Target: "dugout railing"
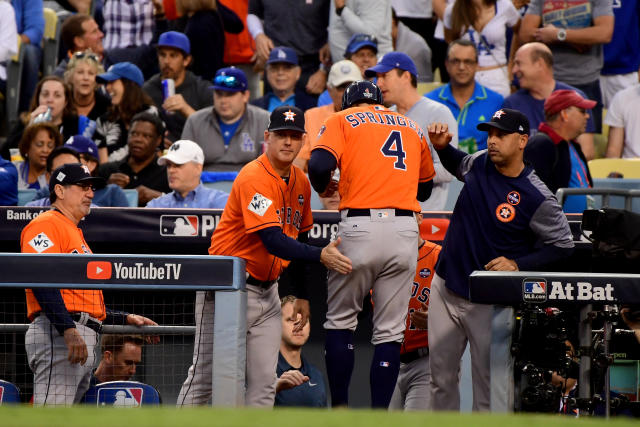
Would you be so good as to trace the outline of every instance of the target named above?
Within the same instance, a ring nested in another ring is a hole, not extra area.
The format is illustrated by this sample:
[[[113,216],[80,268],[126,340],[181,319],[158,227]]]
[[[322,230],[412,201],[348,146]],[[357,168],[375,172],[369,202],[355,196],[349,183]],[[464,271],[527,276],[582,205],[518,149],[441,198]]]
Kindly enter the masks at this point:
[[[214,301],[214,317],[212,355],[213,364],[212,387],[213,391],[212,406],[240,406],[244,405],[246,357],[246,276],[244,260],[235,257],[207,256],[121,255],[27,254],[0,253],[0,263],[3,267],[0,277],[0,289],[56,288],[79,289],[99,289],[125,294],[133,291],[154,293],[160,291],[206,291],[212,294]],[[194,326],[163,325],[157,326],[105,326],[103,333],[132,333],[145,335],[180,334],[193,334]],[[20,322],[0,324],[0,332],[20,334],[26,330],[26,312],[14,313],[14,318],[25,320]]]

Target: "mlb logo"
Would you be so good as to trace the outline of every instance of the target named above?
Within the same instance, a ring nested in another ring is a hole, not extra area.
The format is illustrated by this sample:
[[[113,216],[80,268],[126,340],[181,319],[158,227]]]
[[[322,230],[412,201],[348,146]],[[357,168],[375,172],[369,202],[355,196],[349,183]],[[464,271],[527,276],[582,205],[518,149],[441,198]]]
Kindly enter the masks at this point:
[[[142,406],[143,388],[115,387],[105,387],[98,390],[97,401],[97,406],[129,407],[127,408]]]
[[[199,218],[195,215],[162,215],[160,218],[160,236],[196,237],[197,237],[199,229]]]
[[[525,279],[523,282],[523,301],[528,302],[544,302],[547,300],[547,296],[546,289],[547,285],[546,280],[542,279]]]

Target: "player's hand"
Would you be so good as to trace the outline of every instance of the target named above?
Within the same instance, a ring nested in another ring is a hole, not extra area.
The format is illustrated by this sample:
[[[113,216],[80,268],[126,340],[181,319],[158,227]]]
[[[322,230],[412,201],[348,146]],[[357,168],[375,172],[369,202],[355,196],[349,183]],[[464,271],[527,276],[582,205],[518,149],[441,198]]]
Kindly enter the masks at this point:
[[[124,188],[129,184],[130,180],[129,176],[123,173],[117,172],[115,172],[110,175],[108,179],[108,184],[115,184],[122,188]]]
[[[181,94],[177,94],[167,98],[162,105],[162,107],[165,111],[172,112],[180,112],[183,116],[188,117],[196,111],[185,101],[185,100]]]
[[[326,86],[327,77],[327,73],[322,70],[318,70],[310,76],[308,80],[305,88],[308,93],[317,95],[321,94],[324,90]]]
[[[487,271],[520,271],[516,262],[503,256],[501,256],[492,260],[484,266]]]
[[[147,186],[141,185],[135,188],[138,192],[139,205],[144,206],[151,200],[161,196],[163,194],[159,191],[148,188]]]
[[[271,51],[274,47],[273,41],[263,33],[257,35],[255,39],[257,62],[262,63],[266,63],[267,60]]]
[[[285,390],[293,388],[302,384],[309,381],[309,377],[304,375],[298,370],[290,370],[283,373],[278,379],[276,385],[276,393]]]
[[[338,181],[331,179],[325,190],[321,193],[318,195],[322,198],[328,198],[333,196],[338,189],[339,184]]]
[[[306,299],[301,299],[297,298],[294,302],[292,316],[298,320],[295,322],[293,330],[294,333],[301,331],[307,323],[310,316],[310,310],[309,301]]]
[[[64,331],[64,340],[68,350],[68,361],[72,364],[80,363],[80,365],[84,365],[86,363],[88,356],[88,352],[86,344],[79,331],[75,328],[69,328]]]
[[[144,316],[133,314],[128,314],[126,318],[127,325],[140,326],[159,326],[156,322]],[[159,336],[151,336],[147,335],[144,340],[148,343],[156,344],[160,342]]]
[[[352,264],[350,259],[342,254],[337,248],[341,241],[340,236],[336,240],[331,242],[321,250],[321,261],[327,268],[342,274],[349,274],[352,270]]]
[[[450,143],[453,138],[452,134],[448,132],[448,125],[445,123],[434,122],[429,125],[427,129],[430,142],[437,149],[443,149]]]
[[[423,330],[427,330],[428,320],[428,307],[425,303],[421,303],[421,309],[412,312],[410,316],[412,324],[418,329]]]

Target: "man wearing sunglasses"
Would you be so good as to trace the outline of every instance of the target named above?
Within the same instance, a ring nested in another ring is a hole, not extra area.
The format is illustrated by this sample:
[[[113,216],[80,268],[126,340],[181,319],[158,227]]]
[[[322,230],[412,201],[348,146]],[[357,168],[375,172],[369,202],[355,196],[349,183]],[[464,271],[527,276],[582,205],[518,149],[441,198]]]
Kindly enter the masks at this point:
[[[213,107],[206,107],[189,116],[185,124],[181,138],[196,142],[204,151],[204,170],[209,171],[239,170],[247,163],[257,158],[262,152],[263,134],[269,123],[269,113],[261,108],[248,104],[250,95],[246,76],[242,70],[232,67],[219,69],[216,73],[211,87],[213,91]]]

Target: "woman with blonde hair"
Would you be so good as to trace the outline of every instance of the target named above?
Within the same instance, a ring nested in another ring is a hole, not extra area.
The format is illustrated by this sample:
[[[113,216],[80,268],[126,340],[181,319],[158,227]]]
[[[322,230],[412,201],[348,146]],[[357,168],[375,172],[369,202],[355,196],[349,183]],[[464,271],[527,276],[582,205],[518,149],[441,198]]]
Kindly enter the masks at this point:
[[[96,81],[96,76],[104,72],[99,56],[90,49],[84,51],[76,52],[71,56],[64,74],[64,80],[70,87],[72,91],[72,102],[78,114],[83,115],[95,122],[98,118],[106,112],[111,103],[109,97],[100,88]]]

